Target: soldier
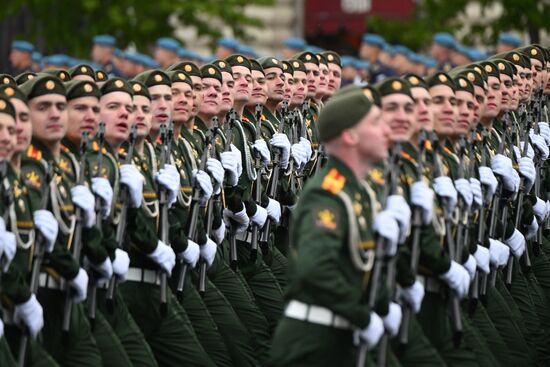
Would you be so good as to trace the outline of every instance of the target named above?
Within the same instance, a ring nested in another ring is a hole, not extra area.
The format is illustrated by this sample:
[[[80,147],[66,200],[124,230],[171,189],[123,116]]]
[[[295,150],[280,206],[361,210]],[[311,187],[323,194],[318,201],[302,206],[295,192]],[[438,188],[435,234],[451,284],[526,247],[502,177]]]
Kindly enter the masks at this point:
[[[116,46],[116,38],[110,35],[105,34],[103,35],[98,35],[93,37],[93,47],[91,51],[91,60],[95,63],[101,66],[101,67],[107,74],[116,75],[120,74],[120,71],[115,68],[113,61],[114,54],[114,50]]]
[[[11,46],[11,50],[9,58],[12,70],[11,71],[11,75],[16,75],[31,70],[32,54],[34,47],[30,42],[24,41],[13,41]]]
[[[178,61],[178,57],[177,52],[180,47],[180,43],[176,40],[172,38],[159,38],[156,42],[156,47],[154,53],[154,60],[159,64],[162,69],[167,68]]]
[[[342,67],[340,55],[333,51],[326,51],[322,54],[327,60],[329,72],[327,86],[326,98],[330,98],[334,93],[340,89],[342,78]]]

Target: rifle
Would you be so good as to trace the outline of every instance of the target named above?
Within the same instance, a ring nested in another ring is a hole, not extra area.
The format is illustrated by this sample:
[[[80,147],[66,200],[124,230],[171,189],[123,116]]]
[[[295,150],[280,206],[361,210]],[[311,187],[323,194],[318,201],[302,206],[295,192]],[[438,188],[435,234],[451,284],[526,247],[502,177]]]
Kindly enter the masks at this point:
[[[473,314],[477,305],[477,302],[479,298],[479,271],[476,270],[475,274],[470,286],[469,291],[468,297],[470,301],[469,304],[469,313]],[[475,163],[475,159],[474,152],[477,141],[476,138],[476,132],[475,128],[470,129],[470,134],[468,156],[469,160],[468,175],[470,178],[474,177]],[[470,224],[474,222],[474,210],[470,210],[467,220],[467,224],[464,231],[464,242],[467,246],[469,244],[470,240],[471,225]],[[483,201],[480,206],[479,211],[483,206]],[[482,194],[482,201],[483,199],[483,192]]]
[[[89,296],[88,311],[88,316],[92,332],[95,328],[95,323],[97,303],[97,285],[95,277],[95,272],[90,267],[89,278],[89,288],[88,292]],[[100,122],[97,137],[99,144],[98,171],[96,177],[102,177],[103,157],[105,126],[105,122]],[[95,198],[96,227],[100,230],[102,226],[101,203],[101,198],[96,195]]]
[[[535,168],[536,172],[535,181],[533,188],[533,192],[537,197],[541,197],[541,187],[540,183],[541,179],[541,168],[544,163],[541,158],[541,153],[535,148]],[[538,98],[534,100],[533,105],[533,113],[537,119],[537,121],[530,120],[534,123],[534,134],[540,134],[540,128],[537,122],[540,121],[540,107],[539,102],[541,98],[542,89],[538,94]],[[535,239],[535,245],[533,248],[533,253],[536,257],[539,255],[542,247],[543,239],[543,225],[539,225]]]
[[[122,205],[119,215],[119,221],[117,226],[115,238],[116,238],[117,248],[124,249],[124,243],[125,233],[129,203],[129,196],[128,187],[124,185],[120,185],[120,201]],[[114,310],[114,296],[118,281],[117,277],[114,273],[109,282],[106,294],[106,301],[107,309],[111,314]],[[123,164],[132,164],[132,161],[134,153],[134,147],[137,135],[137,124],[132,124],[129,137],[129,147]]]
[[[82,247],[82,236],[83,214],[80,208],[76,205],[75,210],[75,216],[76,222],[74,232],[74,238],[72,248],[72,254],[74,259],[78,262],[80,261],[80,254]],[[67,337],[70,329],[72,307],[73,305],[71,288],[67,283],[65,294],[64,312],[62,322],[62,331],[65,338]],[[81,160],[77,185],[83,185],[85,180],[86,164],[85,154],[88,149],[89,140],[88,137],[88,132],[83,132],[81,139],[80,148]]]
[[[255,152],[254,165],[256,172],[256,177],[253,195],[256,205],[260,206],[261,202],[262,189],[261,178],[261,170],[262,166],[261,161],[261,156],[259,152]],[[255,224],[252,224],[251,242],[251,246],[250,261],[255,263],[257,256],[258,248],[259,226]],[[261,119],[263,107],[259,102],[255,108],[255,140],[261,139]]]
[[[32,261],[32,267],[30,281],[30,290],[32,294],[36,294],[38,290],[40,273],[45,254],[46,247],[45,244],[45,239],[39,231],[35,238],[35,244]],[[42,191],[42,196],[40,204],[40,209],[47,209],[50,204],[50,192],[51,194],[50,186],[53,175],[53,163],[49,162],[47,166],[45,184]],[[19,367],[24,367],[26,364],[26,358],[28,343],[28,332],[24,331],[21,335],[19,343],[18,364]]]
[[[412,273],[416,275],[418,269],[418,265],[420,253],[420,240],[422,228],[422,208],[413,205],[412,212],[412,231],[411,260],[410,265]],[[419,152],[419,156],[417,162],[415,176],[415,181],[421,181],[423,174],[426,143],[427,138],[425,129],[421,129],[418,136]],[[402,320],[399,331],[399,342],[402,346],[408,344],[409,332],[409,326],[412,314],[412,309],[408,306],[403,308]]]
[[[226,120],[224,125],[225,129],[224,131],[226,139],[224,151],[228,153],[231,149],[231,145],[233,140],[234,134],[233,129],[236,123],[237,116],[235,110],[231,109],[226,116]],[[236,271],[238,267],[238,261],[237,248],[236,235],[235,231],[234,226],[230,226],[228,236],[229,244],[230,244],[229,248],[230,266],[232,270]]]

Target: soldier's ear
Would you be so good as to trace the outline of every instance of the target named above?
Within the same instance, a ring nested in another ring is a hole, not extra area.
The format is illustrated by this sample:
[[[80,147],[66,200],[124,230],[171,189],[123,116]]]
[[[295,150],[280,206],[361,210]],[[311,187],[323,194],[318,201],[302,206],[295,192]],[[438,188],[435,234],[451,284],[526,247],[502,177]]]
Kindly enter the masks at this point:
[[[348,128],[343,130],[340,135],[340,138],[343,143],[348,146],[354,146],[358,144],[359,140],[359,135],[356,130],[352,128]]]

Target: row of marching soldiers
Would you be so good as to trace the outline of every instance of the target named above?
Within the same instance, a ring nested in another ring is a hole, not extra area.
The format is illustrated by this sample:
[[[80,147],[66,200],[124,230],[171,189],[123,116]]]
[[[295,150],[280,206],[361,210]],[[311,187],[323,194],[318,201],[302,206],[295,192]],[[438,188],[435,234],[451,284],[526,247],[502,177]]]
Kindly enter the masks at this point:
[[[285,62],[270,57],[252,60],[238,54],[200,67],[188,62],[140,74],[128,82],[119,78],[104,79],[87,65],[12,78],[3,75],[0,90],[0,153],[2,157],[2,301],[4,336],[0,341],[2,365],[125,366],[199,366],[466,365],[546,365],[550,355],[545,339],[550,330],[550,264],[545,256],[547,216],[545,162],[550,141],[545,93],[550,93],[548,51],[540,46],[530,46],[446,73],[388,78],[373,86],[339,88],[340,62],[337,53],[303,53]]]

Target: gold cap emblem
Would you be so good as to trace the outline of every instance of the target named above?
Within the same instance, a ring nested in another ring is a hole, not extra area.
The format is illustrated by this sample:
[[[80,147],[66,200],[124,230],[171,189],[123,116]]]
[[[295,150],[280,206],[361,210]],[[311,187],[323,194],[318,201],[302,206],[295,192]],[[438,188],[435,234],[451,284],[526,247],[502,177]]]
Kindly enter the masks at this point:
[[[154,77],[154,80],[157,82],[161,82],[163,78],[162,77],[160,74],[156,74]]]
[[[333,61],[334,60],[334,56],[331,54],[330,53],[327,57],[327,58],[329,61]]]
[[[46,82],[45,86],[47,90],[50,90],[54,89],[55,85],[55,83],[51,80],[50,80]]]
[[[137,84],[134,84],[133,86],[133,90],[136,92],[140,92],[142,89],[141,85]]]
[[[84,87],[84,91],[88,93],[92,92],[93,88],[91,84],[85,84]]]
[[[489,73],[491,73],[493,70],[492,66],[490,65],[485,65],[485,71]]]
[[[467,83],[465,79],[461,78],[459,80],[459,85],[464,88],[465,87],[467,86]]]
[[[3,84],[9,84],[10,83],[10,79],[6,77],[3,79]]]
[[[179,73],[177,74],[178,78],[178,79],[183,80],[187,79],[186,78],[185,74],[181,73]]]
[[[224,61],[220,61],[219,63],[219,67],[221,68],[225,68],[226,66],[225,62]]]
[[[468,80],[473,81],[471,82],[475,81],[475,75],[471,72],[470,71],[467,75]]]
[[[373,101],[373,97],[372,92],[370,89],[364,89],[363,92],[366,97],[372,102]]]
[[[294,63],[293,61],[293,67],[298,68],[299,67],[299,63],[295,61]]]
[[[0,110],[4,110],[6,107],[7,106],[5,101],[4,100],[0,100]]]
[[[532,54],[530,55],[536,56],[538,54],[538,50],[536,48],[532,48],[530,52]]]
[[[402,83],[398,81],[394,81],[391,86],[393,90],[397,91],[402,89]]]
[[[512,55],[513,60],[515,61],[519,61],[520,59],[519,55],[515,53]]]
[[[441,74],[438,77],[438,78],[440,81],[441,82],[445,82],[447,81],[447,77],[445,75]]]
[[[215,72],[214,68],[210,68],[209,67],[208,72],[210,75],[214,75],[215,73]]]
[[[185,71],[187,72],[191,72],[192,70],[192,66],[190,65],[186,65],[184,68]]]
[[[277,59],[272,58],[272,62],[277,65],[279,63]]]
[[[124,84],[121,80],[117,80],[116,82],[115,80],[115,86],[118,88],[122,88]]]
[[[15,93],[14,89],[10,87],[9,87],[4,90],[5,95],[9,97],[13,96]]]
[[[407,80],[409,81],[411,85],[418,85],[419,83],[419,81],[417,77],[416,76],[412,76]]]
[[[27,79],[30,80],[34,79],[34,75],[29,75],[28,74]]]
[[[65,80],[66,78],[66,74],[64,72],[60,72],[59,74],[59,78],[62,80]]]
[[[310,54],[306,54],[305,57],[305,59],[309,61],[310,59],[311,61],[312,57]]]
[[[244,62],[244,58],[242,56],[238,56],[237,58],[237,62],[239,63],[243,63]]]
[[[82,73],[86,73],[87,72],[87,68],[84,66],[83,65],[80,69],[80,70]]]

